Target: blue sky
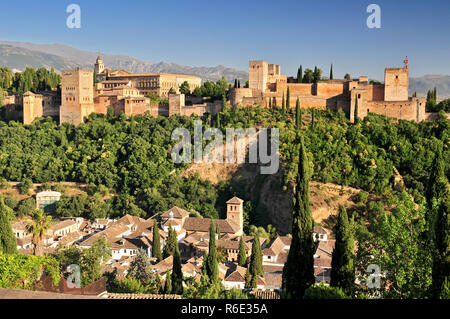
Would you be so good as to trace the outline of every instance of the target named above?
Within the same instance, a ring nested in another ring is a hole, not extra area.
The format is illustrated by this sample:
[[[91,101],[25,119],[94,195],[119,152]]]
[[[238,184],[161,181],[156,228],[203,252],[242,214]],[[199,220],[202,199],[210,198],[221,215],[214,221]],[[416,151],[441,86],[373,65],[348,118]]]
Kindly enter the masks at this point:
[[[195,66],[210,66],[223,65],[247,71],[249,59],[264,59],[272,63],[281,64],[282,74],[295,75],[299,65],[312,68],[316,65],[324,70],[324,75],[328,75],[331,63],[333,63],[335,79],[349,73],[353,76],[366,75],[382,81],[385,66],[400,67],[407,54],[410,61],[411,76],[420,76],[426,74],[450,74],[450,0],[429,0],[425,1],[405,0],[370,1],[356,0],[323,0],[319,1],[289,0],[229,0],[225,1],[209,0],[173,0],[169,1],[137,0],[120,1],[116,0],[28,0],[8,0],[1,3],[0,40],[42,43],[61,43],[85,50],[127,55],[153,62],[163,61]],[[73,2],[81,6],[82,29],[70,29],[66,27],[66,7]],[[366,8],[371,2],[381,6],[381,29],[369,29],[366,25]]]

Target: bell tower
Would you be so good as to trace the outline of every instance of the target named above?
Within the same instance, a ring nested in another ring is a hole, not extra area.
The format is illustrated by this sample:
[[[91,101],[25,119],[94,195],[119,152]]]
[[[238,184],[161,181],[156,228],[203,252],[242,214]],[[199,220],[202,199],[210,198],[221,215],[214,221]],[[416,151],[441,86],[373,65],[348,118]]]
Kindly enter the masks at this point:
[[[237,226],[237,230],[235,234],[235,235],[240,236],[244,235],[243,234],[243,205],[244,201],[236,196],[226,202],[227,206],[227,215],[226,220],[232,223]]]
[[[101,58],[102,57],[98,56],[96,62],[94,66],[95,66],[95,70],[96,74],[99,74],[103,72],[104,70],[104,63]]]

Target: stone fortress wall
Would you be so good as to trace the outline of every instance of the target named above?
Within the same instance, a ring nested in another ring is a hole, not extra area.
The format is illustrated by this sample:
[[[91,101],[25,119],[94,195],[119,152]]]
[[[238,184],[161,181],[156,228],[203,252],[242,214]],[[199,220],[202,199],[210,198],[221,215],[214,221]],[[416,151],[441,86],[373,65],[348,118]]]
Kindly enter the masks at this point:
[[[385,68],[385,84],[370,84],[367,76],[362,76],[355,80],[335,80],[321,81],[317,83],[290,83],[285,76],[281,75],[280,66],[263,61],[249,61],[249,88],[234,88],[230,93],[230,101],[233,106],[238,107],[258,105],[268,107],[271,100],[272,105],[282,106],[283,95],[286,100],[288,87],[290,94],[290,107],[295,108],[297,99],[299,99],[300,107],[304,109],[312,107],[322,109],[329,108],[335,110],[342,110],[347,113],[351,121],[354,121],[356,100],[358,98],[358,118],[364,118],[370,112],[395,118],[419,122],[423,120],[427,120],[437,117],[425,112],[426,98],[412,98],[408,97],[409,75],[408,61],[406,59],[404,68]]]

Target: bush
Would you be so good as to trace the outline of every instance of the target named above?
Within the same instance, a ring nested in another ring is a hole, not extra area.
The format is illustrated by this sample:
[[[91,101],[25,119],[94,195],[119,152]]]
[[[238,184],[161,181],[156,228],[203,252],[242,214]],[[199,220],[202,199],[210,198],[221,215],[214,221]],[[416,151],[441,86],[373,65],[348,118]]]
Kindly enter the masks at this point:
[[[340,288],[327,286],[322,283],[319,285],[314,285],[309,288],[305,291],[304,299],[350,299]]]
[[[24,195],[28,195],[30,190],[30,189],[33,185],[32,181],[29,179],[24,179],[20,185],[20,194]]]
[[[16,214],[18,217],[31,216],[36,209],[36,202],[34,198],[28,198],[19,202],[19,205],[18,203]]]

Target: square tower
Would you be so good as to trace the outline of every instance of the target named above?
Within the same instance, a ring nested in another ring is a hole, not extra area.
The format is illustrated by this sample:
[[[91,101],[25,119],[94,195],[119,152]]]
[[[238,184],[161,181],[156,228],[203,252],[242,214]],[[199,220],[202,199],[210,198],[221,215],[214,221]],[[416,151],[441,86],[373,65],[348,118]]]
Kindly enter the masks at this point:
[[[265,92],[266,90],[268,79],[268,62],[266,61],[250,61],[249,64],[249,88],[251,89],[255,89],[260,91]]]
[[[384,101],[407,101],[409,98],[408,94],[409,80],[409,68],[385,68],[385,94]]]
[[[94,112],[94,100],[93,77],[93,70],[87,70],[75,69],[77,70],[66,71],[62,71],[61,88],[60,124],[67,122],[76,125],[81,124],[85,118]]]
[[[236,196],[226,202],[227,206],[227,215],[226,220],[232,223],[237,226],[238,226],[238,229],[236,233],[237,236],[242,236],[243,234],[243,205],[244,201]]]

